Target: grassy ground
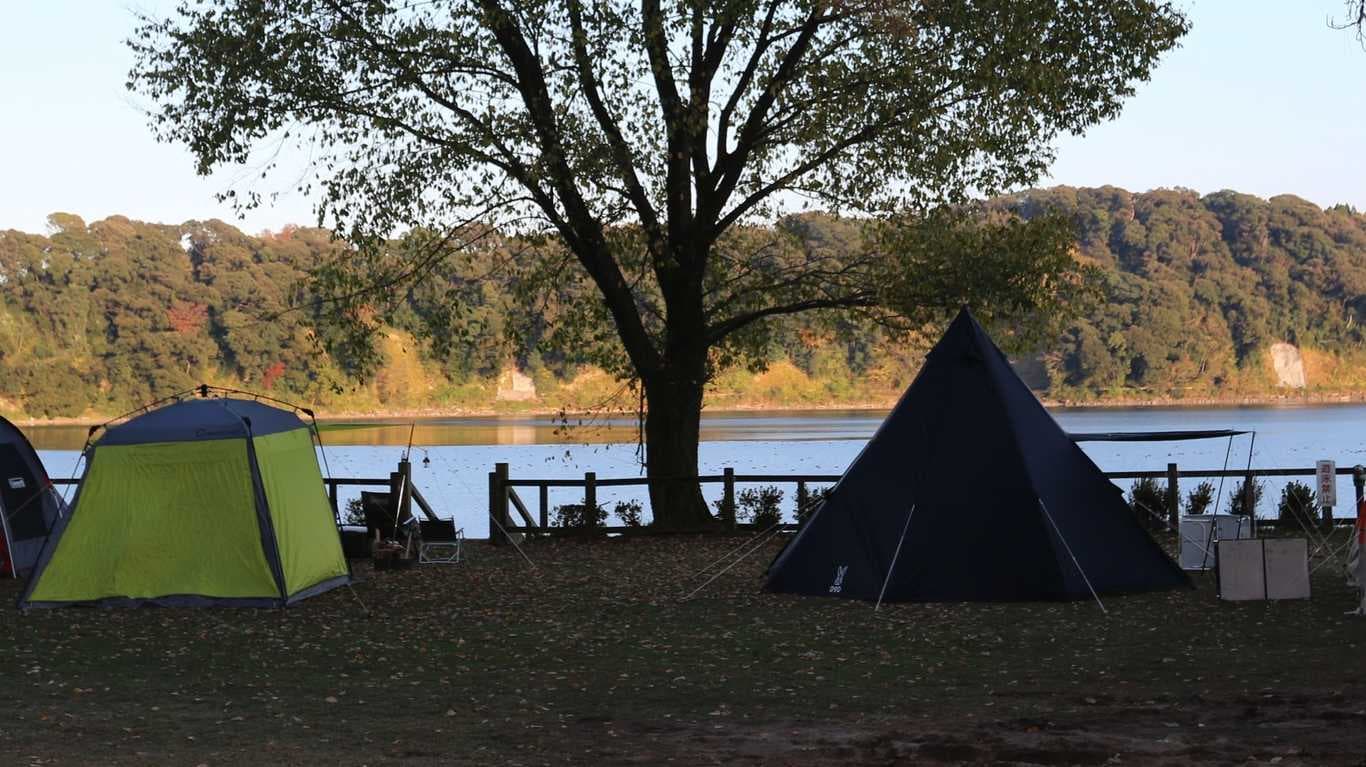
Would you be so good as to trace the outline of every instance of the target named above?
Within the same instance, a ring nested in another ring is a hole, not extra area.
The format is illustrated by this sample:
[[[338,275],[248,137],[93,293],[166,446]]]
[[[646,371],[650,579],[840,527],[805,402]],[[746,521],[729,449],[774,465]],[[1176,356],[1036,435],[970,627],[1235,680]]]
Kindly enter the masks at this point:
[[[57,610],[0,614],[0,764],[335,764],[866,763],[1195,764],[1257,761],[1285,764],[1361,764],[1366,745],[1366,620],[1343,616],[1355,599],[1337,577],[1316,577],[1312,601],[1221,604],[1204,576],[1198,590],[1109,599],[1106,617],[1093,603],[892,605],[875,614],[869,603],[760,594],[759,577],[773,550],[756,555],[689,602],[678,601],[684,578],[736,543],[731,539],[689,537],[532,544],[528,550],[540,567],[532,571],[511,551],[472,543],[467,565],[374,573],[362,565],[355,592],[371,609],[367,617],[347,590],[334,591],[288,610]],[[4,585],[0,597],[14,598],[18,586]]]

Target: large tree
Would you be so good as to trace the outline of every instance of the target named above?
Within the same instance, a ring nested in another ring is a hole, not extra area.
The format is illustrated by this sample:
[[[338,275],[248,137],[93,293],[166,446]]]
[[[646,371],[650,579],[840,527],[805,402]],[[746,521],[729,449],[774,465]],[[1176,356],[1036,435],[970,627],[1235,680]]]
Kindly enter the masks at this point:
[[[1155,0],[635,0],[186,0],[170,19],[145,18],[131,44],[138,58],[129,85],[156,103],[153,122],[161,138],[190,146],[204,174],[225,165],[258,163],[261,148],[298,142],[312,160],[304,188],[320,189],[319,220],[336,226],[363,251],[401,227],[441,232],[472,220],[552,233],[594,287],[646,400],[645,436],[654,520],[669,526],[695,526],[707,516],[698,487],[662,481],[696,474],[698,430],[704,387],[714,355],[769,316],[878,304],[889,281],[928,308],[974,296],[969,287],[934,278],[949,269],[966,277],[1010,267],[987,261],[968,268],[922,247],[907,268],[875,248],[859,258],[775,257],[771,246],[747,244],[745,225],[809,203],[868,214],[919,210],[1034,181],[1048,165],[1052,139],[1107,119],[1187,29],[1185,19],[1168,3]],[[941,290],[916,292],[920,275]],[[262,198],[251,189],[238,200],[252,206]]]

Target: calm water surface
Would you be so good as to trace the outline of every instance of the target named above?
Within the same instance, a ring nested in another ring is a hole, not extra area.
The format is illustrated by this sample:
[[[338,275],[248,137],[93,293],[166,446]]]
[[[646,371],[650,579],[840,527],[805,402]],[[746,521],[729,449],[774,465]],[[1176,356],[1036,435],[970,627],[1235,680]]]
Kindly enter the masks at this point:
[[[412,430],[414,482],[441,516],[452,516],[474,537],[487,535],[487,475],[496,461],[509,463],[512,477],[569,478],[594,470],[600,478],[640,476],[633,418],[559,420],[549,417],[485,417],[324,425],[324,462],[334,477],[385,477],[403,453]],[[1181,429],[1235,429],[1256,431],[1256,438],[1222,439],[1172,443],[1083,443],[1084,450],[1107,471],[1162,469],[1171,461],[1185,468],[1213,469],[1248,465],[1267,467],[1312,467],[1316,459],[1331,458],[1341,467],[1366,462],[1366,405],[1210,408],[1062,409],[1051,411],[1065,429],[1075,432],[1134,431]],[[840,474],[880,424],[885,413],[872,411],[710,413],[702,420],[701,471],[711,475],[731,466],[739,473],[793,473]],[[87,431],[84,427],[34,427],[26,429],[54,478],[72,475]],[[599,500],[610,508],[617,500],[644,500],[643,488],[599,489]],[[551,506],[581,501],[581,490],[551,489]],[[1272,511],[1283,482],[1269,480],[1262,513]],[[1351,478],[1340,479],[1339,499],[1352,498]],[[720,498],[718,485],[705,488],[709,499]],[[534,491],[523,494],[534,513]]]

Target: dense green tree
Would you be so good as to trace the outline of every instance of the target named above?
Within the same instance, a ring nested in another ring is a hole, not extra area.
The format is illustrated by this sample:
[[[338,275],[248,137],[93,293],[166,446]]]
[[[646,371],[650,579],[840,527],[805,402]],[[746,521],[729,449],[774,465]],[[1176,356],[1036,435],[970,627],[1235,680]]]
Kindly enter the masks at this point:
[[[253,238],[217,221],[168,226],[113,219],[88,224],[73,215],[55,215],[48,236],[0,231],[0,403],[41,417],[118,412],[207,378],[326,404],[333,388],[357,383],[336,358],[319,352],[316,337],[336,332],[321,310],[296,311],[315,267],[351,252],[324,230],[299,228]],[[1220,395],[1265,393],[1266,346],[1277,341],[1293,341],[1358,362],[1366,355],[1366,217],[1342,205],[1324,210],[1289,195],[1266,200],[1225,191],[1201,197],[1191,192],[1056,188],[1001,197],[989,205],[1038,220],[1060,210],[1076,225],[1078,258],[1098,271],[1103,300],[1038,345],[1053,397]],[[396,292],[386,322],[417,337],[423,360],[455,384],[484,385],[510,363],[535,372],[542,383],[565,379],[589,364],[625,364],[594,285],[572,268],[572,256],[553,238],[530,240],[492,234],[440,264],[428,278]],[[848,401],[885,394],[910,380],[928,339],[862,315],[843,311],[801,313],[750,326],[752,353],[713,357],[713,365],[757,368],[786,359],[815,380],[812,391]],[[958,280],[954,268],[992,269],[991,250],[1055,252],[1051,246],[1019,245],[1020,237],[1071,236],[1055,224],[1026,230],[997,227],[984,231],[944,214],[901,230],[903,258],[934,259],[938,245],[955,242],[945,281],[990,290],[991,280]],[[852,218],[810,212],[780,220],[776,234],[758,226],[735,229],[728,238],[766,245],[775,265],[817,259],[842,263],[865,251],[870,230]],[[393,253],[423,245],[418,233],[391,244]],[[887,280],[887,295],[914,287]],[[597,338],[569,332],[578,327],[597,328]],[[534,285],[535,303],[526,304],[522,288]],[[1013,341],[1008,327],[995,332]]]

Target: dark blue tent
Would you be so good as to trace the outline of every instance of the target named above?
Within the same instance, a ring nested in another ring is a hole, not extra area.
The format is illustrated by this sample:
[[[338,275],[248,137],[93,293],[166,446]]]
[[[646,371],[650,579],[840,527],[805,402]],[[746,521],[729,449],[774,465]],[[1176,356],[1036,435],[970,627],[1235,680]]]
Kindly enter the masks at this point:
[[[919,375],[816,512],[770,567],[766,586],[770,591],[872,599],[892,601],[995,601],[1079,599],[1098,594],[1150,591],[1190,585],[1188,579],[1138,524],[1119,491],[1048,414],[974,318],[964,308],[928,356]]]
[[[8,420],[0,418],[0,548],[0,575],[25,577],[35,564],[47,536],[59,516],[65,512],[65,504],[53,488],[41,460],[24,434]]]

